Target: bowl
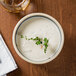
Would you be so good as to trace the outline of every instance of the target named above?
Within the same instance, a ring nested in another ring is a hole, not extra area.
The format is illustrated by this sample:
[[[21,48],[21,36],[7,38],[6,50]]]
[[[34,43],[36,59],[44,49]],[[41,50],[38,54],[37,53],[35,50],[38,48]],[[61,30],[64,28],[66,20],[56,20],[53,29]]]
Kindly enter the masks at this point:
[[[13,32],[12,40],[14,48],[18,55],[24,60],[30,63],[35,64],[42,64],[47,63],[51,61],[57,57],[61,51],[64,43],[64,35],[63,30],[61,26],[57,20],[51,16],[43,13],[33,13],[28,15],[27,15],[22,18],[16,25]],[[29,46],[31,42],[31,40],[29,44],[28,41],[25,42],[22,38],[22,40],[20,39],[19,41],[19,36],[20,38],[21,34],[25,34],[25,33],[29,36],[31,36],[31,37],[35,35],[36,33],[39,37],[41,34],[41,38],[43,35],[43,37],[48,36],[49,39],[50,37],[49,41],[52,44],[50,49],[52,49],[51,51],[51,55],[50,52],[46,51],[48,52],[45,54],[40,51],[39,48],[40,46],[37,47],[37,45],[34,45],[34,44],[29,47],[27,46]],[[25,54],[23,50],[30,49],[31,47],[31,50],[33,46],[35,48],[33,49],[35,52],[29,53],[27,54],[26,52]],[[22,43],[26,45],[27,45],[25,49],[25,45],[24,47],[24,49]],[[29,31],[33,32],[31,33],[31,35]],[[47,35],[44,35],[44,31],[45,33]],[[39,51],[36,52],[36,50],[39,50]],[[46,29],[47,31],[47,32],[45,31]],[[21,47],[22,45],[22,49]],[[28,29],[29,28],[31,29]],[[37,28],[39,29],[36,29]],[[29,35],[28,34],[29,32]],[[41,54],[42,53],[42,56]]]

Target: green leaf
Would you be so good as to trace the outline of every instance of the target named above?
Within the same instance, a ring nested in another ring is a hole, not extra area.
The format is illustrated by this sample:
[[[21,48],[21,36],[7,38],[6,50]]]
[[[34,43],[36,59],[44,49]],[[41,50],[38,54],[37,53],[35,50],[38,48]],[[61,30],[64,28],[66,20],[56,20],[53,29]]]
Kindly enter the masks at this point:
[[[23,34],[22,36],[21,34],[21,38],[24,38]]]
[[[43,43],[41,41],[37,41],[36,44],[39,45]]]
[[[37,37],[32,40],[41,40]]]
[[[38,40],[38,37],[37,37],[32,40]]]
[[[45,46],[44,51],[44,53],[46,53],[48,45],[48,41],[50,41],[46,38],[44,38],[44,44],[43,45]]]
[[[46,53],[46,47],[44,50],[44,53]]]
[[[48,43],[48,39],[46,38],[44,38],[44,42]]]
[[[44,43],[45,47],[47,44],[48,43]]]
[[[33,38],[28,38],[30,39],[26,39],[29,40],[33,40]]]
[[[33,38],[30,38],[30,40],[33,40]]]

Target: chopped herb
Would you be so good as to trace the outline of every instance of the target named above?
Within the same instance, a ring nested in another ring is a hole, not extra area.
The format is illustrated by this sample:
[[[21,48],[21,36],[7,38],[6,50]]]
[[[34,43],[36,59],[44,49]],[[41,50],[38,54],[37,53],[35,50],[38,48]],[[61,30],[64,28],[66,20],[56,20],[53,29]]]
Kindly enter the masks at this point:
[[[32,40],[39,40],[39,38],[37,37]]]
[[[22,36],[21,34],[21,38],[24,38],[23,34]]]
[[[41,38],[37,37],[32,40],[39,40],[40,42]]]
[[[48,45],[48,41],[50,41],[46,38],[44,38],[44,47],[45,45],[44,52],[46,53]]]
[[[48,39],[46,38],[44,38],[44,42],[48,43]]]
[[[28,40],[33,40],[33,38],[29,38]]]
[[[42,44],[46,46],[48,44],[46,43]]]
[[[46,48],[44,48],[44,53],[46,53]]]
[[[42,41],[37,41],[36,44],[38,45],[42,44]]]
[[[30,38],[26,40],[32,40],[36,41],[36,43],[37,45],[42,44],[41,38],[37,37],[35,38]]]
[[[25,39],[28,40],[32,40],[36,42],[36,45],[40,45],[41,44],[45,46],[44,51],[44,53],[46,53],[48,45],[48,41],[50,41],[46,38],[45,37],[42,41],[42,38],[37,37],[33,38],[27,38],[27,36],[25,36]],[[21,38],[24,38],[23,34],[22,36],[21,34]],[[44,43],[43,44],[43,42],[44,42]]]
[[[32,40],[33,40],[33,38],[29,39]]]

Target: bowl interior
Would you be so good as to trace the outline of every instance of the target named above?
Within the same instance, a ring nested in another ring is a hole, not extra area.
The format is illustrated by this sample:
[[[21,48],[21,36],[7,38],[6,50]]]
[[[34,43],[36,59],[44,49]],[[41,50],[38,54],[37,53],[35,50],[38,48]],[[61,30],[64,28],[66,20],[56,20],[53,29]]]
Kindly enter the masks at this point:
[[[48,62],[52,60],[60,53],[63,43],[63,35],[62,28],[61,28],[59,23],[51,17],[47,16],[49,17],[42,15],[34,15],[30,16],[26,18],[25,17],[18,23],[16,28],[15,31],[14,35],[15,37],[14,36],[15,43],[14,41],[15,45],[14,45],[16,49],[16,50],[21,57],[25,60],[32,63],[44,63]],[[29,38],[35,37],[36,36],[46,38],[44,37],[48,37],[49,41],[49,45],[52,47],[48,48],[49,49],[52,51],[47,51],[47,52],[46,54],[42,53],[42,52],[35,44],[34,46],[34,42],[31,46],[31,42],[25,41],[25,39],[23,39],[22,40],[21,35],[27,36]],[[30,54],[31,50],[31,49],[35,51]],[[26,52],[24,52],[25,50],[26,48]],[[35,50],[39,49],[38,50],[38,51]],[[30,51],[27,51],[28,50]]]

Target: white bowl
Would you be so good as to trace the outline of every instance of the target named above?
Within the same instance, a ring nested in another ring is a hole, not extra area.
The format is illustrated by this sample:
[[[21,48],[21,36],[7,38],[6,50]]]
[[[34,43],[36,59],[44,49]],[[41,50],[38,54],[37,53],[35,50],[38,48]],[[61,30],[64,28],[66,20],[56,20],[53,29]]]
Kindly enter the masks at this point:
[[[59,24],[57,20],[50,16],[46,14],[42,13],[33,13],[28,15],[27,15],[20,20],[16,25],[14,29],[13,34],[12,40],[14,48],[17,53],[21,58],[30,63],[37,64],[42,64],[47,63],[51,61],[57,57],[61,51],[62,47],[63,47],[64,39],[64,34],[60,24]],[[39,16],[44,17],[54,22],[58,28],[60,32],[61,35],[59,36],[61,37],[60,42],[59,48],[57,48],[57,50],[52,57],[48,58],[47,60],[41,61],[34,61],[27,58],[23,56],[16,45],[16,34],[18,30],[22,24],[23,23],[30,18],[33,18],[34,16],[38,17]]]

